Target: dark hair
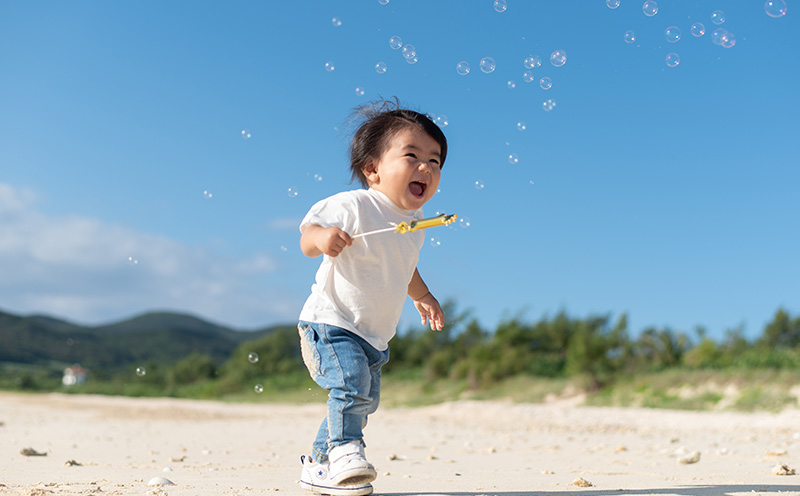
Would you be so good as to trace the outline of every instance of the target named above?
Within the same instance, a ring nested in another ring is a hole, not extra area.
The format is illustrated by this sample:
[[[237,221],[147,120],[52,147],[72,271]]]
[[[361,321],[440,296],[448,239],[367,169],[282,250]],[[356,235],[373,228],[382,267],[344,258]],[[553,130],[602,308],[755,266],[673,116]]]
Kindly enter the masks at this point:
[[[350,157],[351,181],[358,180],[363,187],[368,187],[367,179],[363,171],[364,167],[371,160],[378,160],[387,149],[390,141],[397,132],[406,129],[421,129],[430,136],[440,145],[441,157],[441,167],[443,167],[447,152],[447,141],[443,132],[429,117],[416,111],[401,107],[399,100],[395,96],[393,100],[382,99],[354,108],[351,114],[350,123],[360,123],[354,133],[350,146]]]

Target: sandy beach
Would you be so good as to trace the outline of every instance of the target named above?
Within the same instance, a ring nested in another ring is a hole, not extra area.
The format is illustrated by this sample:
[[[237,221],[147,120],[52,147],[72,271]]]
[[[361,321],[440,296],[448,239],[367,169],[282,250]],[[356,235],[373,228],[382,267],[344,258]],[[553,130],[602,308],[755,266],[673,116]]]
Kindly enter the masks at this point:
[[[800,409],[776,413],[691,412],[626,408],[593,408],[561,403],[539,405],[464,401],[419,408],[383,408],[371,418],[366,431],[367,455],[379,471],[374,494],[413,495],[514,496],[531,495],[675,495],[688,496],[752,494],[800,494],[800,475],[777,475],[781,468],[800,472]],[[42,395],[0,393],[0,494],[27,495],[218,495],[307,494],[296,485],[300,474],[299,455],[305,452],[325,411],[324,405],[239,404],[205,401],[46,394]],[[149,486],[150,480],[164,476],[175,485]]]

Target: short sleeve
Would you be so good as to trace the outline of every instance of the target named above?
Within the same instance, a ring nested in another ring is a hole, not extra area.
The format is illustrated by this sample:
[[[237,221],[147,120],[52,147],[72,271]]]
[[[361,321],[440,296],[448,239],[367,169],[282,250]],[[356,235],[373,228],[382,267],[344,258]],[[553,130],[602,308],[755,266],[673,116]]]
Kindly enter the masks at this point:
[[[344,192],[332,196],[319,201],[312,206],[301,222],[299,228],[301,233],[310,225],[315,224],[324,227],[337,227],[349,233],[354,232],[357,206],[352,196]]]

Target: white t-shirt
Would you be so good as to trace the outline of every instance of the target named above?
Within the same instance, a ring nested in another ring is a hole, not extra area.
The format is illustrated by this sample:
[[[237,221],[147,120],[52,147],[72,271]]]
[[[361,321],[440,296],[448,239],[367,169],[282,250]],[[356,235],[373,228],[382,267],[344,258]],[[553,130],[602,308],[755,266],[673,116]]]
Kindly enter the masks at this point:
[[[395,334],[410,282],[417,264],[420,250],[424,242],[424,230],[404,233],[385,232],[356,239],[335,258],[324,255],[309,296],[302,309],[299,320],[323,323],[344,328],[361,337],[379,351],[387,350],[389,341]],[[315,204],[306,215],[299,228],[302,233],[311,223],[326,227],[337,227],[351,235],[387,228],[390,224],[422,219],[422,209],[406,210],[396,206],[385,194],[373,189],[362,189],[338,193]]]

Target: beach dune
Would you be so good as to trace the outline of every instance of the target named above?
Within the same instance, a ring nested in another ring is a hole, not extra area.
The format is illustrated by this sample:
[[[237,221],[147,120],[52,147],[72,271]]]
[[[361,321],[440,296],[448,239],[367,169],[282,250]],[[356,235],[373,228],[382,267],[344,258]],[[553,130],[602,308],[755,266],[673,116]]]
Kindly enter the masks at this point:
[[[800,410],[792,409],[777,413],[694,412],[630,408],[593,408],[563,403],[533,404],[463,401],[418,408],[383,408],[371,418],[365,432],[368,456],[380,473],[374,484],[376,494],[488,496],[557,495],[620,495],[699,496],[753,494],[800,495],[800,475],[788,475],[800,468]],[[143,399],[81,395],[0,393],[0,494],[27,495],[167,495],[171,496],[305,494],[298,486],[301,454],[306,452],[325,411],[324,398],[314,405],[246,404],[170,399]],[[159,476],[175,485],[147,485]]]

